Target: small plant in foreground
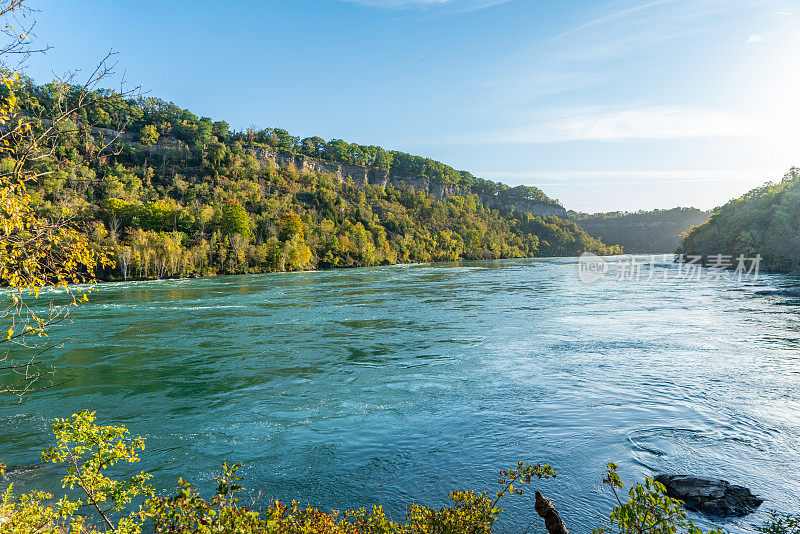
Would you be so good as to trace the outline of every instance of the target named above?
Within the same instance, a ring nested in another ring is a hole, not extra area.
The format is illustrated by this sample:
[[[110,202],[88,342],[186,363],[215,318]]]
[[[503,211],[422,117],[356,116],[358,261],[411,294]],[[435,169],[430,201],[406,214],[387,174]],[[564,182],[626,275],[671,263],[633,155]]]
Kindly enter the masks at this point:
[[[145,442],[141,437],[131,438],[125,426],[99,426],[95,424],[95,412],[84,411],[69,418],[57,420],[52,427],[58,444],[43,451],[42,460],[64,465],[66,472],[62,482],[65,488],[82,490],[83,496],[75,499],[65,496],[57,500],[50,494],[37,492],[14,498],[10,487],[0,505],[0,532],[14,534],[95,534],[101,532],[117,532],[121,534],[140,534],[146,521],[156,534],[196,533],[207,534],[457,534],[465,533],[489,534],[502,511],[497,505],[505,496],[523,494],[522,486],[535,480],[555,477],[557,472],[547,465],[519,463],[515,468],[501,472],[498,481],[502,489],[492,494],[487,492],[457,491],[450,493],[451,504],[435,509],[416,504],[411,505],[405,524],[390,520],[380,506],[343,512],[326,512],[310,507],[301,508],[296,501],[287,506],[277,500],[264,510],[252,509],[240,503],[240,464],[223,464],[213,497],[206,500],[190,482],[180,479],[176,493],[168,497],[157,497],[148,482],[152,476],[143,471],[118,481],[106,473],[118,464],[137,463]],[[129,510],[135,498],[144,501],[136,510]],[[96,521],[83,517],[86,512],[95,512]]]
[[[114,525],[108,513],[122,513],[133,499],[140,496],[152,497],[154,493],[148,482],[152,475],[141,472],[124,481],[110,479],[104,472],[121,461],[135,463],[139,461],[138,451],[144,450],[144,439],[139,437],[130,440],[128,430],[123,426],[98,426],[94,424],[95,412],[84,411],[68,419],[59,419],[52,427],[58,442],[57,446],[49,448],[42,453],[42,462],[63,463],[66,467],[66,474],[62,481],[63,486],[72,489],[78,486],[86,496],[72,501],[66,495],[58,501],[58,511],[63,516],[69,516],[75,513],[79,507],[87,506],[93,508],[108,527],[113,531],[137,533],[145,517],[142,509],[125,516]]]
[[[666,495],[666,488],[660,483],[647,477],[644,484],[634,484],[628,492],[629,500],[623,504],[616,489],[624,487],[622,481],[617,472],[618,466],[609,462],[603,482],[610,487],[618,504],[611,513],[608,527],[594,529],[594,534],[616,533],[625,534],[703,534],[702,530],[689,520],[680,500],[673,499]],[[725,534],[719,529],[713,529],[707,534]]]
[[[800,515],[784,514],[773,510],[769,511],[770,519],[757,529],[764,534],[800,534]]]
[[[143,438],[130,439],[125,426],[96,426],[94,412],[84,411],[67,419],[58,419],[52,427],[58,443],[42,452],[42,461],[63,464],[67,470],[62,482],[64,488],[79,488],[85,496],[73,499],[66,495],[54,502],[51,494],[39,491],[13,498],[13,483],[7,490],[0,506],[0,532],[12,534],[91,534],[99,532],[83,514],[87,509],[96,512],[109,531],[125,534],[139,534],[147,516],[143,508],[135,512],[124,513],[131,501],[138,497],[153,497],[153,491],[147,482],[152,475],[142,472],[123,481],[109,478],[105,472],[120,462],[135,463],[139,461],[138,452],[144,449]]]
[[[164,498],[160,497],[150,499],[147,503],[147,515],[154,521],[154,531],[159,534],[187,532],[209,533],[216,532],[239,532],[244,533],[269,532],[266,521],[258,511],[250,510],[237,504],[239,500],[235,495],[242,489],[236,482],[241,479],[236,474],[241,465],[237,464],[230,466],[226,463],[217,479],[219,483],[215,495],[210,501],[203,498],[192,484],[180,479],[177,493],[173,496]]]

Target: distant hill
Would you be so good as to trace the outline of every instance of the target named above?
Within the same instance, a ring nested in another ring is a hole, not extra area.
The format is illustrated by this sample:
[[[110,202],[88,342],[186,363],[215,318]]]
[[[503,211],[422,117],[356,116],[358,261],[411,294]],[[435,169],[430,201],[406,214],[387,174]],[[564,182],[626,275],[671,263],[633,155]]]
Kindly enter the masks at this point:
[[[588,233],[608,244],[620,245],[625,253],[655,254],[675,252],[681,242],[681,234],[688,231],[693,227],[704,223],[711,214],[695,208],[685,208],[679,207],[674,209],[632,212],[618,212],[587,214],[570,211],[567,216]]]
[[[749,259],[760,255],[763,259],[761,266],[766,269],[787,272],[800,270],[800,168],[792,168],[779,183],[768,183],[716,209],[708,222],[692,230],[686,237],[679,248],[680,253],[702,256],[706,259],[719,254],[730,255],[735,259],[742,255]]]

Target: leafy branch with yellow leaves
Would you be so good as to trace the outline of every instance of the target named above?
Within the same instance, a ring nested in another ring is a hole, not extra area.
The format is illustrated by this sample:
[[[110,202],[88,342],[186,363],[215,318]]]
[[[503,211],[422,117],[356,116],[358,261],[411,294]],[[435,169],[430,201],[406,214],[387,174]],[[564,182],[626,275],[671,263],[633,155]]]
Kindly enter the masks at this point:
[[[20,102],[15,91],[20,83],[20,77],[11,64],[13,58],[17,66],[32,53],[46,51],[32,47],[33,23],[20,24],[32,11],[24,0],[1,0],[2,33],[8,38],[0,47],[0,288],[2,299],[0,306],[0,343],[13,343],[37,350],[33,354],[15,362],[7,351],[0,358],[0,394],[11,395],[19,402],[28,394],[53,386],[51,368],[40,365],[40,358],[46,348],[33,340],[46,337],[48,327],[66,321],[76,306],[87,299],[97,269],[114,266],[108,251],[93,244],[85,228],[66,207],[56,214],[40,215],[32,208],[35,204],[26,186],[52,172],[52,168],[42,164],[58,160],[56,154],[63,137],[78,132],[73,117],[89,104],[89,95],[98,84],[113,74],[112,53],[102,59],[83,84],[74,84],[75,73],[69,73],[52,85],[52,104],[46,108],[27,101],[25,114],[20,112]],[[56,293],[59,302],[40,303],[39,294],[45,287]],[[110,147],[114,139],[101,141],[94,151],[99,154]],[[59,160],[57,167],[71,164]]]

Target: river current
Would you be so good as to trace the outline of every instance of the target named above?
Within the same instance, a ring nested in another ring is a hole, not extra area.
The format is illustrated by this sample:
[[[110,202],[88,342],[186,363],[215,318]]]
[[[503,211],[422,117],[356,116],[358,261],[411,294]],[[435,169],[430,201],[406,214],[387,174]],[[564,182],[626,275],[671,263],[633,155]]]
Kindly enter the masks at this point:
[[[522,461],[550,463],[559,473],[556,480],[537,482],[536,487],[553,500],[572,533],[590,532],[609,512],[612,500],[601,483],[606,461],[617,462],[625,482],[666,471],[720,477],[749,487],[767,500],[757,514],[721,524],[731,532],[752,531],[770,509],[800,512],[800,298],[758,293],[798,283],[785,275],[761,275],[758,280],[706,276],[685,280],[675,275],[677,267],[666,259],[651,265],[647,277],[607,276],[590,285],[579,280],[576,259],[534,259],[104,284],[74,316],[74,323],[55,328],[54,339],[65,343],[46,355],[68,382],[0,413],[0,459],[9,464],[35,464],[42,446],[50,444],[49,421],[89,407],[102,423],[121,423],[148,440],[140,467],[153,472],[155,486],[171,489],[180,475],[209,488],[212,474],[224,460],[244,462],[245,485],[271,499],[307,501],[326,510],[382,504],[399,521],[410,501],[439,506],[454,489],[494,490],[498,471]],[[501,531],[544,532],[529,495],[506,500]],[[56,486],[57,472],[52,468],[10,473],[18,489]]]

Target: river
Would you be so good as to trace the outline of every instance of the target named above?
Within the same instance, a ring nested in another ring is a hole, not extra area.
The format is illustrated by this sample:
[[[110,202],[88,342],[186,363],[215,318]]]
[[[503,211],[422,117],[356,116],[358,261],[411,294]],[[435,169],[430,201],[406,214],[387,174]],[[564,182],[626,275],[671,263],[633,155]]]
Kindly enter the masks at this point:
[[[710,276],[680,280],[668,259],[652,264],[649,276],[630,279],[607,276],[590,285],[578,279],[575,259],[534,259],[104,284],[74,316],[74,324],[56,327],[53,338],[66,344],[47,355],[68,382],[0,413],[0,459],[11,465],[35,462],[43,445],[50,444],[49,421],[90,407],[102,423],[123,423],[148,441],[140,467],[153,472],[156,486],[171,489],[179,475],[206,485],[223,460],[244,462],[245,485],[270,498],[310,502],[327,510],[383,504],[394,519],[401,519],[410,501],[439,506],[453,489],[494,490],[497,472],[521,461],[548,462],[560,472],[554,481],[537,482],[536,487],[553,500],[572,532],[589,532],[610,511],[611,501],[601,483],[605,462],[618,462],[624,481],[637,481],[662,470],[720,477],[747,486],[768,500],[757,514],[722,524],[731,532],[751,531],[769,508],[798,512],[800,504],[800,299],[756,294],[761,289],[795,284],[796,280],[775,274],[742,281]],[[506,501],[502,527],[507,532],[542,531],[528,495]],[[11,475],[20,490],[53,485],[57,473],[51,467]]]

